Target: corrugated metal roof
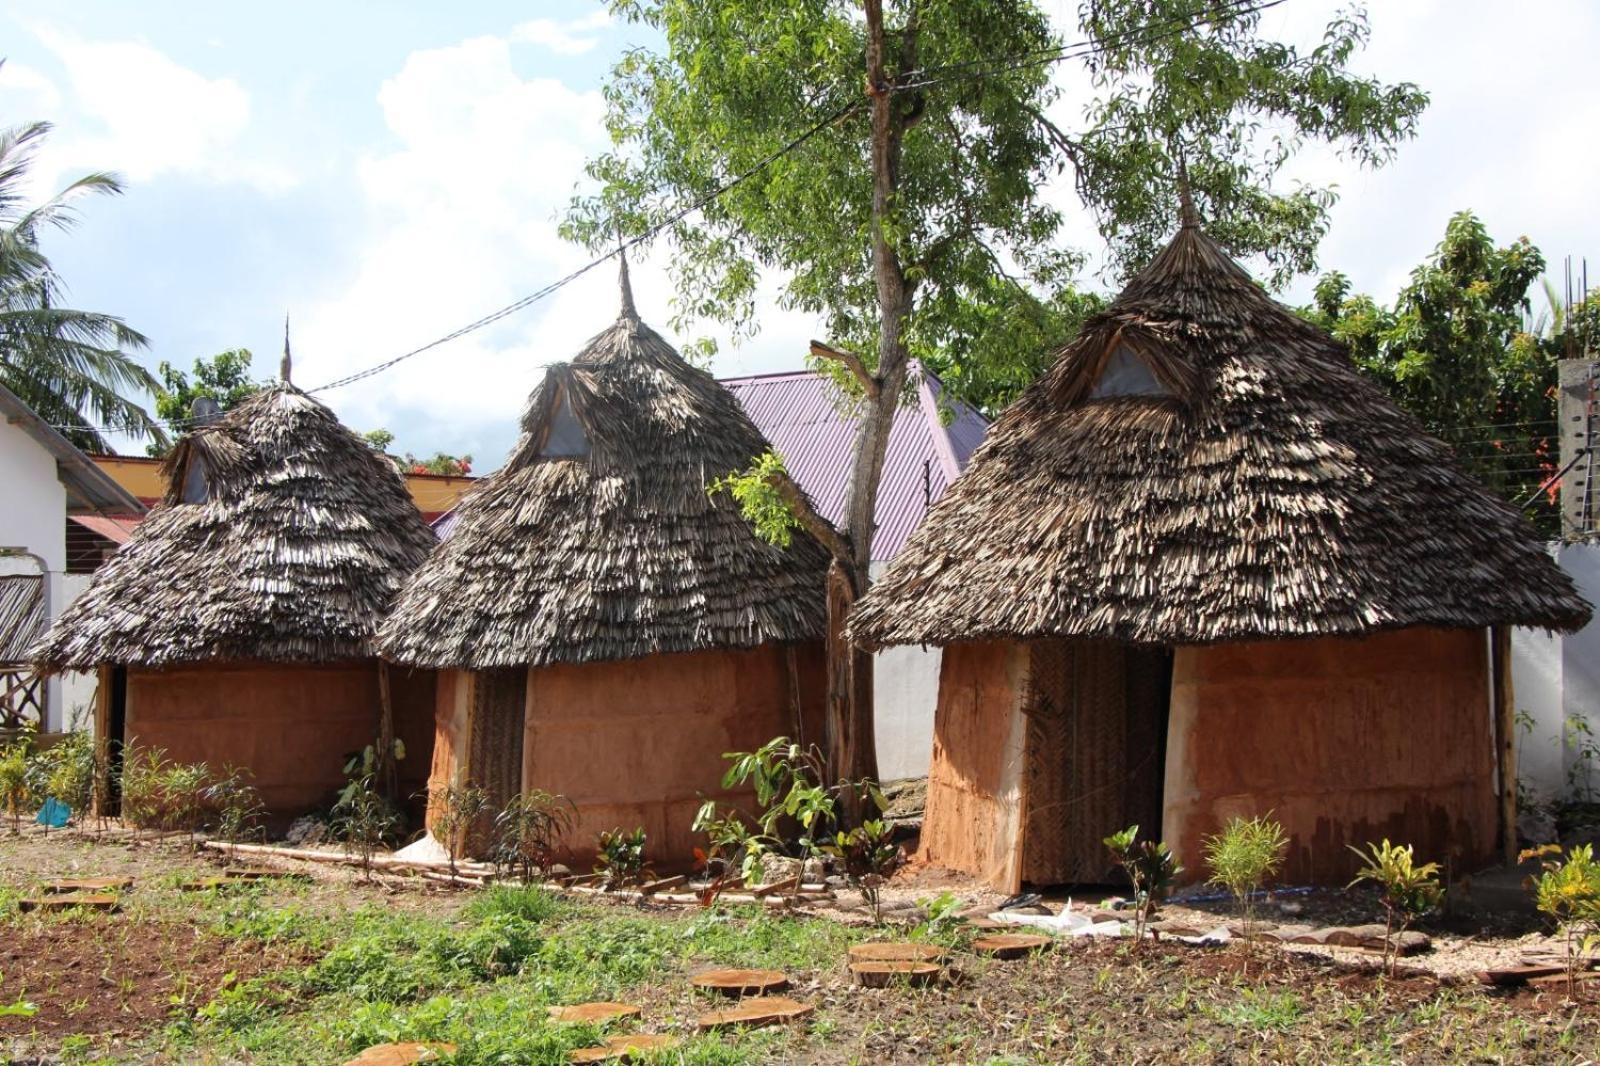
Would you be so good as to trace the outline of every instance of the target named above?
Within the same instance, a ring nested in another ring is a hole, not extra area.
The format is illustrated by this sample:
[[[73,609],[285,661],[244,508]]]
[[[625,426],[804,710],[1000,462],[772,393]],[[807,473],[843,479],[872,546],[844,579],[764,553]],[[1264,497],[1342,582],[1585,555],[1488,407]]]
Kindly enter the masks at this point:
[[[0,575],[0,663],[24,663],[28,661],[27,652],[42,634],[45,622],[43,577],[37,575]]]
[[[942,425],[939,411],[942,387],[936,376],[913,364],[914,399],[900,408],[891,431],[876,508],[877,529],[871,556],[880,563],[896,556],[929,507],[959,475],[989,426],[981,414],[957,400],[943,397],[953,417],[949,425]],[[829,379],[814,372],[801,371],[723,379],[782,458],[792,477],[806,490],[822,513],[832,521],[841,521],[849,478],[857,420]]]
[[[877,527],[873,549],[874,562],[886,562],[897,554],[926,511],[961,472],[988,430],[988,419],[962,402],[942,395],[942,383],[913,361],[914,399],[900,408],[891,431],[876,507]],[[801,371],[721,379],[783,459],[788,470],[830,522],[842,520],[857,420],[831,382],[819,373]],[[448,538],[454,527],[456,514],[452,509],[431,523],[440,540]],[[948,425],[941,424],[939,405],[943,398],[953,417]]]

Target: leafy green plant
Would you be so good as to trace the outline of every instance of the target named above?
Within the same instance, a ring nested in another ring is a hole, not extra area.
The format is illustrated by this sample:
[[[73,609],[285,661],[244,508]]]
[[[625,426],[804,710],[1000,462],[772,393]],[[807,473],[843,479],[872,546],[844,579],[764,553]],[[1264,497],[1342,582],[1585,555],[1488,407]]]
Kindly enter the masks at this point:
[[[19,833],[22,816],[32,805],[35,797],[29,774],[29,743],[24,739],[15,741],[0,748],[0,805],[12,819],[13,833]]]
[[[1135,950],[1142,946],[1149,921],[1183,870],[1165,843],[1138,839],[1139,825],[1132,825],[1104,839],[1104,843],[1128,878],[1132,891]]]
[[[344,845],[346,849],[359,857],[364,878],[370,878],[372,856],[400,829],[402,816],[379,790],[373,773],[361,773],[351,778],[341,793],[332,813],[332,827],[335,835]]]
[[[1442,904],[1445,892],[1439,878],[1438,863],[1416,864],[1412,845],[1394,845],[1386,838],[1379,844],[1369,843],[1367,853],[1353,846],[1349,849],[1365,861],[1351,885],[1366,881],[1374,883],[1382,890],[1380,900],[1386,916],[1384,962],[1391,976],[1396,970],[1399,948],[1395,938],[1417,920],[1435,910]]]
[[[204,826],[212,812],[207,792],[213,782],[211,771],[204,763],[185,764],[168,760],[164,749],[131,745],[124,758],[121,781],[123,816],[125,822],[136,827],[185,832],[192,836]]]
[[[848,881],[860,891],[871,912],[875,924],[881,924],[881,888],[897,862],[898,849],[892,842],[890,829],[882,820],[872,819],[850,830],[837,832],[832,841],[822,846],[821,850],[836,860]]]
[[[639,884],[646,878],[649,869],[645,860],[646,834],[641,827],[627,833],[619,828],[598,834],[595,872],[600,875],[602,885],[608,890]]]
[[[696,856],[709,878],[708,888],[701,894],[702,905],[709,906],[720,894],[724,887],[736,878],[751,883],[760,877],[763,857],[772,853],[779,842],[754,828],[740,811],[721,808],[714,800],[707,800],[698,810],[691,828],[706,835],[708,843],[707,850],[696,849]]]
[[[1562,744],[1572,752],[1573,760],[1567,771],[1567,782],[1570,795],[1579,802],[1592,804],[1595,800],[1596,792],[1593,779],[1596,768],[1600,766],[1600,740],[1587,718],[1581,715],[1569,715],[1564,720],[1562,734]]]
[[[1596,862],[1592,845],[1586,844],[1569,849],[1563,858],[1547,860],[1539,877],[1534,880],[1535,902],[1539,911],[1555,921],[1564,938],[1568,998],[1576,998],[1578,972],[1588,956],[1600,945],[1600,862]],[[1559,847],[1538,850],[1560,852]]]
[[[228,765],[221,775],[210,782],[204,790],[204,799],[215,815],[216,835],[225,842],[238,843],[263,835],[263,824],[267,810],[259,792],[249,781],[250,770]]]
[[[1254,916],[1254,896],[1265,882],[1281,868],[1289,842],[1282,826],[1271,819],[1269,814],[1246,820],[1238,817],[1232,818],[1220,833],[1204,839],[1203,846],[1207,864],[1212,870],[1211,882],[1226,888],[1238,902],[1246,936]]]
[[[487,792],[480,787],[464,784],[464,778],[458,778],[455,782],[438,791],[430,800],[434,835],[446,851],[450,872],[455,876],[457,859],[464,855],[480,821],[491,809]]]
[[[562,842],[574,825],[576,807],[569,798],[533,788],[514,796],[494,819],[495,842],[493,860],[498,869],[518,875],[524,882],[545,876],[554,864]]]
[[[92,800],[96,763],[94,735],[86,731],[71,732],[52,747],[39,754],[45,770],[44,793],[80,814],[87,809]]]

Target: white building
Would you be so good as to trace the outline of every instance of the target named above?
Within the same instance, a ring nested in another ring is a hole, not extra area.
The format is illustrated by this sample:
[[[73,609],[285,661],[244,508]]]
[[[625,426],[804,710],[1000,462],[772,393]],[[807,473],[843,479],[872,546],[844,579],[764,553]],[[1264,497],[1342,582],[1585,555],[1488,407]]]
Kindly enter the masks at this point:
[[[93,676],[69,674],[43,682],[33,675],[26,652],[47,626],[86,585],[91,572],[145,510],[139,501],[118,485],[58,431],[47,424],[17,396],[0,385],[0,731],[36,721],[46,733],[90,724],[95,682]]]

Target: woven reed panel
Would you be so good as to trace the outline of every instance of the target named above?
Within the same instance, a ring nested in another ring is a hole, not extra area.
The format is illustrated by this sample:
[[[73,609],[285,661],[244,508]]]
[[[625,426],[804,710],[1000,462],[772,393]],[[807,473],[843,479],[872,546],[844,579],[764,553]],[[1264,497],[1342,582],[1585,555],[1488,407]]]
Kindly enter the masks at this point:
[[[1107,641],[1041,641],[1030,644],[1029,675],[1022,706],[1028,718],[1022,880],[1038,885],[1105,882],[1111,867],[1103,837],[1135,821],[1150,831],[1159,826],[1162,776],[1159,754],[1168,692],[1150,666],[1150,655],[1165,655]]]
[[[493,810],[498,811],[521,790],[524,725],[528,674],[525,667],[480,671],[475,674],[469,748],[469,779],[472,784],[485,790]]]

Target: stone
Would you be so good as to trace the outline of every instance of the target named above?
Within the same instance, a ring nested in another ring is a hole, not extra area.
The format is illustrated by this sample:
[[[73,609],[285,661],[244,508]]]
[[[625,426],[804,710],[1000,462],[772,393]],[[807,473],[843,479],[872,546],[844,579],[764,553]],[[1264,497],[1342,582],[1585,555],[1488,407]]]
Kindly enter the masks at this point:
[[[456,1045],[444,1043],[404,1042],[375,1045],[368,1048],[355,1058],[348,1061],[344,1066],[413,1066],[413,1064],[430,1062],[455,1053]]]
[[[326,822],[314,815],[305,815],[293,821],[285,834],[284,841],[291,846],[310,846],[322,843],[325,839],[329,828]]]
[[[1526,848],[1533,848],[1556,842],[1558,838],[1557,828],[1554,816],[1548,808],[1540,806],[1519,807],[1517,814],[1517,831],[1521,847]]]

